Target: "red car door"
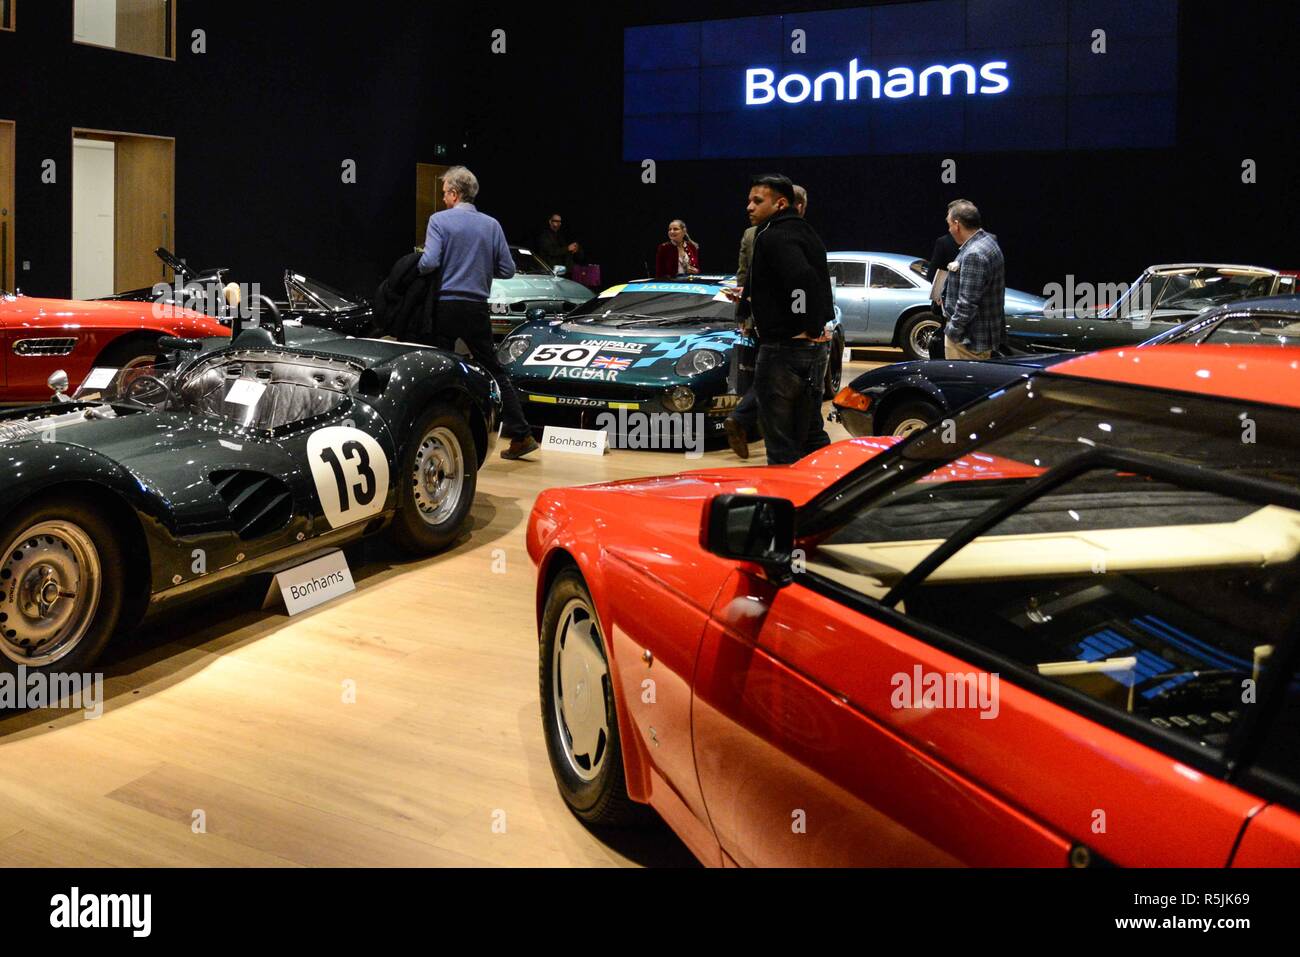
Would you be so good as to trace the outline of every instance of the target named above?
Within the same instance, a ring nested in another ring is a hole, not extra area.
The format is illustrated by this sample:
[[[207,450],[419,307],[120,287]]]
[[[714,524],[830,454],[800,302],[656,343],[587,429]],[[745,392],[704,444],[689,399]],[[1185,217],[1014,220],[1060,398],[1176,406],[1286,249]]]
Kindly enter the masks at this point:
[[[979,707],[979,669],[799,584],[777,590],[763,579],[739,571],[721,595],[701,649],[693,711],[697,767],[706,805],[721,847],[738,863],[747,866],[1066,866],[1076,845],[1074,863],[1125,858],[1124,848],[1139,850],[1152,860],[1198,866],[1224,866],[1243,823],[1261,802],[1231,785],[1206,777],[999,678],[996,709]],[[911,679],[921,675],[975,675],[966,709],[895,708],[902,674]]]
[[[1071,844],[1067,837],[1035,820],[930,753],[923,740],[908,740],[880,711],[888,707],[890,662],[897,654],[898,634],[867,632],[845,610],[797,584],[778,590],[763,580],[739,571],[724,589],[707,632],[696,675],[694,714],[697,768],[716,835],[726,853],[744,866],[945,866],[969,863],[1010,866],[1065,865]]]

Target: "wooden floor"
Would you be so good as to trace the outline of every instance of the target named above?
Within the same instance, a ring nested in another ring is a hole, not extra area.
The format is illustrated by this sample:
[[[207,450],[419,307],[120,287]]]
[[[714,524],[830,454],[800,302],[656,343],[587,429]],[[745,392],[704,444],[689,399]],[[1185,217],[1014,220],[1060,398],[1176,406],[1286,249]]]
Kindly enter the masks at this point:
[[[261,595],[239,588],[160,623],[111,650],[106,662],[103,717],[86,721],[81,712],[47,711],[13,715],[0,723],[0,866],[293,866],[444,865],[585,866],[694,865],[694,859],[663,824],[643,832],[593,833],[569,814],[552,783],[539,717],[533,569],[524,550],[524,524],[536,494],[543,488],[741,462],[728,449],[689,461],[679,454],[616,451],[602,458],[554,454],[514,463],[495,458],[481,470],[471,534],[456,547],[432,559],[407,563],[380,543],[367,543],[362,564],[353,564],[357,592],[291,620],[281,611],[260,611]],[[847,368],[845,378],[899,356],[885,350]],[[762,445],[748,461],[763,465]]]

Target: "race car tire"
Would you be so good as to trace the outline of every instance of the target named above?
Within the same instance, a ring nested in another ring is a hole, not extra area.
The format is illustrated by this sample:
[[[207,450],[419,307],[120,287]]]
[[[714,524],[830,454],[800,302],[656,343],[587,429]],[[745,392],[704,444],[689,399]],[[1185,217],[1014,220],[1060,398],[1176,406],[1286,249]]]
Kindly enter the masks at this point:
[[[594,825],[627,826],[645,822],[649,809],[628,797],[615,705],[613,680],[592,599],[578,568],[570,566],[558,572],[548,591],[540,629],[539,686],[545,740],[552,771],[562,798],[577,818]]]
[[[898,332],[898,342],[907,360],[925,360],[930,358],[929,343],[933,335],[942,335],[942,323],[939,317],[927,309],[914,311],[900,324]]]
[[[102,513],[67,496],[52,496],[20,508],[0,524],[0,614],[0,668],[13,675],[21,664],[29,672],[79,673],[88,670],[113,635],[122,612],[126,559],[119,544],[121,536]]]
[[[477,455],[471,430],[463,415],[449,404],[437,403],[416,420],[398,464],[398,508],[389,530],[390,537],[400,548],[411,553],[430,554],[443,550],[457,538],[468,520],[476,489]]]
[[[843,371],[844,353],[846,348],[843,338],[838,335],[832,338],[823,395],[824,400],[833,399],[840,389]]]

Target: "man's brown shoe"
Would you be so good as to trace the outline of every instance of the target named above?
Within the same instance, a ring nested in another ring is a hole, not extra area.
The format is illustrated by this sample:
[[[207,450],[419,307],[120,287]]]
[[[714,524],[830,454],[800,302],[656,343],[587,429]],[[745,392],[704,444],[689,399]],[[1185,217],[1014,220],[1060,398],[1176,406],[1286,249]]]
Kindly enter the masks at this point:
[[[508,448],[502,451],[501,457],[510,460],[521,459],[526,455],[539,449],[541,445],[530,435],[512,439]]]
[[[727,417],[724,421],[724,427],[729,447],[740,459],[748,459],[749,455],[748,440],[746,431],[740,423],[731,417]]]

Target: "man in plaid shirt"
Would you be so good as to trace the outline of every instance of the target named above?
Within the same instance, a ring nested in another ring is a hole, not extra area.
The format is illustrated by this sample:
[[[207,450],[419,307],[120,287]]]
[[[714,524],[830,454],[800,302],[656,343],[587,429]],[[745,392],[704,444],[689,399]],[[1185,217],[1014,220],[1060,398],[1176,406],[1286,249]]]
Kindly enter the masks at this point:
[[[945,357],[949,359],[989,359],[995,349],[1007,344],[1004,314],[1005,278],[1003,254],[994,236],[982,229],[980,214],[974,204],[963,200],[954,203],[948,210],[947,221],[949,232],[960,247],[956,262],[956,272],[944,283],[943,300],[947,322],[944,332]]]

